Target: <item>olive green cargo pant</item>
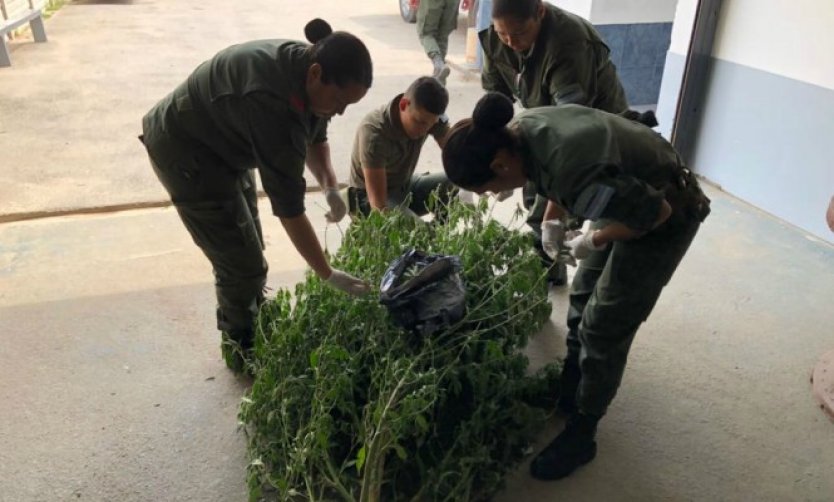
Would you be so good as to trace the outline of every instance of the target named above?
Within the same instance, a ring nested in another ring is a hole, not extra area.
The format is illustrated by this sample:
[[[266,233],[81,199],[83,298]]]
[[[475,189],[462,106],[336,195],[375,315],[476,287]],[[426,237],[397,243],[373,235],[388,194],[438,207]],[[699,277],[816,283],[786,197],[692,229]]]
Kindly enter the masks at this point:
[[[257,197],[254,170],[237,171],[230,168],[208,148],[189,140],[176,138],[165,133],[145,130],[143,141],[148,151],[154,172],[170,195],[175,208],[193,240],[212,264],[217,298],[217,329],[224,331],[246,330],[252,326],[263,298],[268,266],[263,254],[263,240],[257,205]]]
[[[567,320],[569,331],[567,338],[568,357],[578,357],[581,376],[576,398],[579,411],[601,417],[615,396],[623,375],[629,350],[638,328],[647,318],[665,286],[669,281],[697,232],[701,222],[700,218],[690,217],[682,220],[672,218],[653,231],[637,239],[616,242],[582,260],[572,282]],[[596,221],[591,228],[600,228],[605,223]]]
[[[400,205],[410,197],[408,208],[421,217],[430,212],[429,201],[431,193],[439,189],[438,193],[440,205],[435,213],[435,217],[442,221],[446,218],[441,210],[457,195],[458,189],[448,179],[445,173],[426,173],[412,176],[409,185],[402,190],[388,194],[387,207],[394,207]],[[351,213],[361,213],[367,216],[372,209],[365,189],[352,187],[348,189],[349,208]]]
[[[417,30],[420,41],[429,57],[439,56],[445,60],[448,49],[448,36],[456,29],[457,23],[459,0],[421,0],[417,12]]]

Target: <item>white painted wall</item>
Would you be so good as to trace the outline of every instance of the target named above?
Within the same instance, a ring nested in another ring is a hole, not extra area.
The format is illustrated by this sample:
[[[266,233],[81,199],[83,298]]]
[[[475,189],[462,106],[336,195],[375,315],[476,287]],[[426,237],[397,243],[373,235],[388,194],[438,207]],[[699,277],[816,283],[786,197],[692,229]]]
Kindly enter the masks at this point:
[[[691,35],[698,4],[698,0],[678,0],[672,28],[670,51],[682,55],[687,55],[691,39]]]
[[[733,0],[723,2],[713,53],[714,57],[834,90],[834,3],[830,0]]]
[[[673,125],[676,118],[678,99],[681,86],[685,61],[689,48],[693,26],[699,0],[678,0],[672,29],[670,49],[667,53],[666,63],[664,69],[656,112],[659,124],[658,130],[665,138],[670,139]]]
[[[656,114],[659,125],[657,129],[660,134],[668,140],[671,140],[672,131],[677,114],[677,106],[685,68],[686,56],[669,51],[666,58],[658,99]]]
[[[672,22],[675,16],[677,0],[594,0],[592,5],[590,21],[595,24],[619,24]]]
[[[675,16],[677,0],[545,0],[556,6],[585,18],[596,24],[622,24],[671,22]]]
[[[560,8],[568,11],[590,20],[591,16],[593,0],[545,0],[548,2]]]

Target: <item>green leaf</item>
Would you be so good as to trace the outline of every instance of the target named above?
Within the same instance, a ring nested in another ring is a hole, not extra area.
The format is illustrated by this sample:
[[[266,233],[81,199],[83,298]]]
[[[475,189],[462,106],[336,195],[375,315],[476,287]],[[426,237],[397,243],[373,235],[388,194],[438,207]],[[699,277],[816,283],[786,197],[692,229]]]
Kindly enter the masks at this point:
[[[396,443],[393,447],[399,459],[405,461],[408,457],[408,456],[405,449],[400,445]]]
[[[416,415],[415,420],[417,424],[419,429],[421,432],[425,432],[429,430],[429,426],[427,421],[423,415]]]
[[[356,463],[357,471],[361,472],[362,469],[365,461],[366,455],[366,450],[364,444],[359,450],[356,457]]]

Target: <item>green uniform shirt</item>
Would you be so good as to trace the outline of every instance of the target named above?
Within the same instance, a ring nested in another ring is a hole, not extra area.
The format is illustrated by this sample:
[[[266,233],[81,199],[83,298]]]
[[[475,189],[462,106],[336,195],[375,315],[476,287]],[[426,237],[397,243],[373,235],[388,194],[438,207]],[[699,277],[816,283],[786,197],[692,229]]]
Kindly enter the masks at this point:
[[[284,40],[259,40],[229,47],[202,64],[183,83],[145,116],[145,127],[191,141],[214,152],[223,162],[205,166],[206,170],[223,168],[243,171],[258,166],[263,187],[270,199],[274,214],[281,217],[293,217],[304,213],[305,181],[303,177],[307,145],[326,141],[327,120],[318,118],[310,112],[305,87],[306,72],[309,66],[308,43]]]
[[[679,156],[667,141],[648,127],[613,114],[577,105],[567,105],[556,107],[539,107],[519,113],[509,125],[519,131],[521,135],[527,173],[540,195],[558,203],[573,214],[592,220],[607,219],[621,222],[636,230],[649,231],[658,218],[665,195],[664,190],[681,172],[683,165]]]
[[[566,104],[578,104],[619,114],[627,109],[625,94],[614,67],[609,58],[609,50],[598,33],[588,21],[546,3],[546,10],[538,37],[528,54],[522,56],[500,41],[492,25],[479,33],[485,56],[482,77],[482,85],[485,90],[500,92],[512,99],[517,97],[524,108]]]
[[[351,159],[351,167],[350,186],[365,189],[365,182],[363,168],[376,169],[385,169],[388,194],[398,193],[406,190],[417,165],[420,153],[427,136],[417,139],[412,139],[407,136],[401,122],[399,104],[403,94],[399,94],[390,103],[368,113],[363,119],[356,133]],[[438,140],[443,138],[449,129],[447,121],[439,121],[428,133]]]

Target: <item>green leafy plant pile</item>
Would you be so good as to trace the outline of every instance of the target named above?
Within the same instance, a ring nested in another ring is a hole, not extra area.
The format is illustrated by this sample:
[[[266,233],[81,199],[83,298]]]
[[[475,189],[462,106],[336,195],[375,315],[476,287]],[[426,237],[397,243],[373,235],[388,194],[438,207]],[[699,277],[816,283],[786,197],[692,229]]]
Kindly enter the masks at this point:
[[[422,337],[394,326],[375,294],[357,300],[331,288],[311,274],[291,293],[284,290],[261,308],[254,360],[255,381],[241,408],[240,417],[249,438],[249,473],[250,499],[391,501],[396,500],[483,500],[501,488],[504,475],[520,461],[552,406],[560,368],[553,364],[530,376],[527,371],[528,359],[519,351],[548,318],[551,310],[542,268],[527,235],[506,228],[489,217],[485,201],[478,208],[455,203],[448,208],[449,220],[446,225],[423,224],[397,212],[377,213],[352,223],[333,262],[334,266],[378,284],[387,266],[408,248],[460,256],[467,293],[467,313],[463,320],[441,332]]]

